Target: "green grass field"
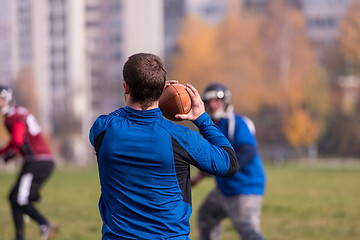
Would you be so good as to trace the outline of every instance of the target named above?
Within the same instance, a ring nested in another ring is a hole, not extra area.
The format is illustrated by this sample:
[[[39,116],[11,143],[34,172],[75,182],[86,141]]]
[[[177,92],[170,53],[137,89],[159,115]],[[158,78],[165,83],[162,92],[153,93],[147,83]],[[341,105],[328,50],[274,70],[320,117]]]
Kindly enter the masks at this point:
[[[261,228],[267,240],[296,239],[303,240],[345,240],[360,239],[360,162],[357,163],[345,164],[326,162],[314,164],[301,163],[280,165],[266,165],[267,177],[267,190],[263,203],[262,219]],[[91,240],[100,239],[101,222],[97,207],[100,191],[96,167],[86,168],[71,168],[67,167],[57,169],[42,191],[43,199],[38,203],[38,207],[61,226],[55,240]],[[15,179],[17,172],[0,171],[0,240],[13,239],[13,227],[7,199],[8,192]],[[213,178],[205,180],[193,189],[192,193],[194,210],[191,219],[191,240],[197,240],[196,216],[198,207],[205,195],[210,191],[214,184]],[[224,220],[223,240],[233,240],[238,238],[229,220]],[[26,234],[28,240],[39,239],[39,230],[33,222],[29,221],[26,225]]]

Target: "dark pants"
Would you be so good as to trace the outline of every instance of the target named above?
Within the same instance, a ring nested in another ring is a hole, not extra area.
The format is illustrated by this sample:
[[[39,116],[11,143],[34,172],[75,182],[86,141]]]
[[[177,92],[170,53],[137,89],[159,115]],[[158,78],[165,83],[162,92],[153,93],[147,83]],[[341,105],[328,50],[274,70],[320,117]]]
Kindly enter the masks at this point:
[[[39,200],[40,196],[39,191],[41,187],[46,180],[51,174],[53,170],[54,166],[54,162],[50,160],[48,161],[29,161],[25,162],[22,168],[16,183],[12,189],[9,195],[9,199],[12,211],[13,219],[15,225],[16,231],[16,240],[23,240],[25,235],[24,230],[24,224],[23,215],[26,214],[39,224],[39,225],[48,224],[47,219],[33,206],[32,202]]]

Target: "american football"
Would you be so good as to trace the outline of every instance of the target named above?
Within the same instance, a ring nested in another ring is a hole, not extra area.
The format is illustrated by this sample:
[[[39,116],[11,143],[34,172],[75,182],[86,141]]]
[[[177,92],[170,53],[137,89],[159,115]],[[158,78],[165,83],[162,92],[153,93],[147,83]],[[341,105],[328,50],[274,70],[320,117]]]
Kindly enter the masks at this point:
[[[164,117],[170,120],[175,121],[181,121],[181,119],[174,118],[176,114],[186,114],[190,111],[191,107],[191,100],[190,96],[187,91],[185,85],[177,83],[174,83],[167,86],[166,87],[163,92],[159,100],[159,106],[162,112]]]

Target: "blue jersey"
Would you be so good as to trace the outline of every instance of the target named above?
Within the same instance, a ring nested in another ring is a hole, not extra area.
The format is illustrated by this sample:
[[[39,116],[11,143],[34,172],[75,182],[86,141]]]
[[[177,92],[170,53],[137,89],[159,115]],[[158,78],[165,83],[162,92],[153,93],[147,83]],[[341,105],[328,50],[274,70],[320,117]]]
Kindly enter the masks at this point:
[[[220,129],[230,141],[237,155],[242,153],[238,151],[242,145],[250,145],[255,149],[255,153],[249,163],[239,169],[239,170],[235,175],[226,178],[216,177],[217,184],[221,192],[226,196],[231,196],[241,194],[248,194],[263,195],[265,190],[265,185],[266,179],[265,172],[261,158],[257,148],[257,142],[255,136],[255,129],[251,120],[242,116],[234,114],[234,122],[233,131],[229,131],[229,126],[232,127],[229,123],[229,118],[222,118],[218,124]]]
[[[95,149],[97,155],[101,188],[101,196],[99,202],[99,209],[103,222],[102,234],[104,239],[187,239],[190,231],[189,220],[192,211],[191,202],[190,171],[190,163],[205,172],[220,176],[228,176],[234,174],[238,169],[235,154],[229,142],[205,112],[194,123],[198,128],[203,137],[197,132],[176,124],[163,118],[159,108],[141,111],[126,106],[117,110],[108,115],[100,116],[93,125],[90,131],[90,140]]]

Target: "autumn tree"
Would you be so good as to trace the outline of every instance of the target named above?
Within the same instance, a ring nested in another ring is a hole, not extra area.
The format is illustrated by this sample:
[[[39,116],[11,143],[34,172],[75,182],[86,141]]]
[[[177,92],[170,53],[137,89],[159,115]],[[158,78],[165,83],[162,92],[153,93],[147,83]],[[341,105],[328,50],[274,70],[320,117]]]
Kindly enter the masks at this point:
[[[205,88],[206,82],[217,81],[214,67],[218,61],[218,56],[216,56],[214,51],[217,34],[217,30],[216,27],[208,24],[202,19],[196,16],[190,16],[189,18],[185,19],[182,25],[181,32],[178,42],[179,48],[179,52],[172,60],[173,71],[169,74],[169,78],[177,80],[181,83],[193,83],[199,90]]]
[[[321,139],[320,144],[322,154],[331,155],[339,155],[349,157],[358,157],[360,153],[360,126],[358,122],[360,115],[360,99],[355,102],[344,105],[341,97],[334,97],[332,103],[335,107],[328,119],[327,128],[324,135]],[[333,80],[334,86],[338,86],[340,76],[350,77],[354,79],[359,79],[360,73],[360,1],[352,1],[349,6],[343,18],[340,22],[338,36],[336,43],[328,57],[331,61],[326,61],[330,73]]]
[[[246,14],[239,5],[230,5],[228,14],[223,22],[216,24],[210,24],[206,22],[198,17],[191,16],[184,21],[182,30],[179,40],[179,54],[174,58],[171,78],[175,78],[180,81],[193,83],[200,91],[208,84],[212,82],[221,82],[228,86],[232,93],[233,102],[236,109],[246,113],[254,113],[260,108],[264,89],[262,84],[263,76],[262,70],[263,58],[260,41],[259,30],[260,21],[258,17]],[[229,1],[229,4],[236,4],[240,1]]]
[[[255,14],[247,12],[239,6],[239,1],[229,1],[229,11],[224,21],[219,26],[218,36],[215,49],[219,62],[215,67],[217,74],[216,79],[226,84],[232,92],[232,101],[236,111],[248,114],[253,114],[259,111],[265,100],[264,96],[267,90],[264,87],[264,52],[261,43],[260,26],[263,18]]]
[[[302,14],[296,9],[283,0],[272,0],[269,5],[263,27],[263,37],[262,37],[267,59],[266,70],[266,89],[270,90],[266,96],[268,104],[274,106],[278,112],[279,119],[283,124],[284,134],[289,143],[296,147],[297,146],[307,145],[316,141],[318,137],[320,122],[324,124],[324,119],[328,109],[328,85],[326,80],[326,76],[317,64],[316,59],[307,37],[305,30],[305,24]],[[305,134],[310,129],[312,129],[313,134]],[[316,101],[312,100],[315,96]]]
[[[0,123],[1,121],[0,128],[0,142],[1,146],[4,146],[8,141],[10,138],[9,133],[8,133],[6,128],[4,124],[1,123],[3,123],[5,119],[3,115],[1,115],[0,118]]]
[[[345,113],[339,108],[335,109],[333,113],[329,116],[328,120],[327,129],[321,139],[319,144],[322,155],[331,156],[354,157],[357,158],[360,154],[360,129],[359,125],[360,113],[360,99],[355,106],[354,116]]]
[[[360,13],[360,1],[353,1],[350,5],[346,14],[342,21],[340,23],[340,27],[338,43],[340,52],[344,59],[346,64],[346,70],[345,68],[347,74],[354,74],[359,75],[360,73]]]
[[[12,87],[14,94],[14,98],[17,104],[23,106],[24,106],[29,109],[31,113],[37,116],[38,112],[38,100],[37,96],[38,96],[36,89],[36,83],[33,72],[30,68],[23,68],[19,73],[12,83]]]
[[[303,146],[315,142],[320,134],[328,108],[328,89],[327,77],[323,70],[318,66],[310,44],[306,36],[304,20],[300,12],[283,0],[271,0],[267,10],[264,14],[248,12],[239,5],[239,1],[229,1],[229,10],[223,22],[211,25],[196,17],[190,17],[185,20],[179,40],[179,52],[174,59],[170,77],[180,81],[193,83],[200,91],[210,82],[223,82],[230,88],[235,109],[238,112],[252,115],[265,112],[269,108],[276,111],[274,115],[276,120],[267,125],[262,114],[260,125],[265,122],[266,128],[274,128],[273,123],[277,124],[281,137],[286,139],[295,146]],[[305,134],[310,129],[313,134]]]
[[[284,126],[286,137],[291,146],[304,146],[306,147],[311,145],[318,136],[319,131],[319,127],[309,116],[303,109],[297,108],[299,109],[295,109],[292,113],[287,115],[284,120]]]

